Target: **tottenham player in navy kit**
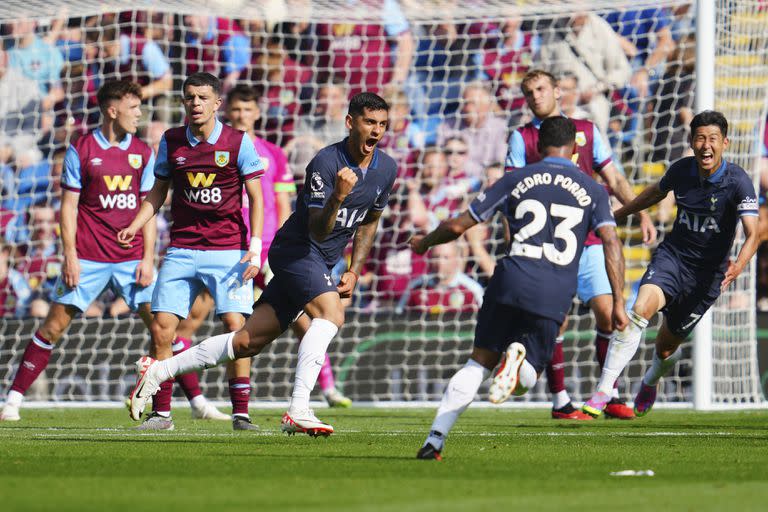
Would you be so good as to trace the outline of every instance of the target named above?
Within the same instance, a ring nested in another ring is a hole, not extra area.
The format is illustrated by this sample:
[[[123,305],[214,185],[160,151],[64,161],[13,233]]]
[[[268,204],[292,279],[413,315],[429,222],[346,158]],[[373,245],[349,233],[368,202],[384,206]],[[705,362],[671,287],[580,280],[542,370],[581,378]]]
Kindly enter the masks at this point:
[[[210,338],[178,356],[150,364],[141,376],[131,397],[131,412],[138,418],[147,401],[163,381],[188,372],[210,367],[232,360],[256,355],[283,332],[303,310],[312,320],[310,326],[300,344],[294,389],[289,410],[282,418],[282,429],[289,433],[303,432],[312,435],[331,435],[333,427],[319,420],[309,408],[309,397],[318,377],[328,345],[345,321],[341,299],[351,296],[373,242],[380,216],[387,203],[396,175],[397,166],[394,160],[376,148],[388,125],[388,104],[373,93],[361,93],[351,98],[346,122],[349,137],[320,151],[307,167],[305,184],[297,202],[296,210],[277,233],[269,252],[269,260],[274,276],[258,301],[244,328],[239,331]],[[331,269],[339,260],[350,238],[354,238],[350,269],[342,275],[338,284],[332,282]]]
[[[509,224],[512,237],[507,256],[499,260],[484,296],[483,304],[478,315],[473,352],[468,362],[452,378],[448,384],[427,439],[417,455],[419,459],[440,459],[445,438],[460,415],[471,403],[482,383],[487,379],[505,351],[505,360],[491,384],[490,401],[500,404],[513,393],[520,395],[535,385],[539,375],[551,359],[558,330],[565,318],[576,290],[579,261],[588,232],[594,230],[603,242],[605,264],[613,295],[613,327],[623,329],[628,321],[623,307],[624,262],[607,193],[603,187],[581,171],[571,160],[575,146],[576,128],[571,120],[560,116],[546,119],[541,123],[538,148],[544,159],[505,176],[477,197],[462,215],[444,222],[434,231],[425,236],[414,236],[410,243],[415,252],[422,254],[432,246],[456,239],[475,224],[489,220],[497,211],[502,213]]]
[[[651,410],[656,398],[656,389],[659,379],[671,370],[680,358],[679,347],[720,294],[746,267],[758,248],[758,201],[752,181],[742,168],[723,159],[723,152],[728,145],[726,118],[720,112],[704,111],[694,117],[690,126],[690,142],[695,156],[681,159],[673,164],[659,182],[646,188],[637,198],[616,211],[616,219],[620,220],[660,202],[672,190],[679,208],[672,231],[658,247],[642,279],[637,299],[631,312],[629,328],[611,338],[607,359],[596,392],[584,406],[584,411],[597,417],[602,413],[608,393],[614,382],[635,354],[648,321],[658,311],[664,312],[664,319],[656,339],[653,363],[644,376],[640,391],[635,399],[635,414],[642,417]],[[727,259],[740,221],[746,238],[735,263]]]

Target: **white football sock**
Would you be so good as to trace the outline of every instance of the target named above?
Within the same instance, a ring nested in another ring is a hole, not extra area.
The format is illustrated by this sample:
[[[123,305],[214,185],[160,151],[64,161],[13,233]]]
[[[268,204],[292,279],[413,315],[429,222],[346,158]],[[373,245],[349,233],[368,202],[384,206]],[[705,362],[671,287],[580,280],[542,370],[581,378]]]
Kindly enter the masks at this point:
[[[571,401],[570,397],[567,390],[561,390],[553,395],[552,399],[553,409],[560,409],[568,405]]]
[[[11,389],[8,393],[6,400],[6,405],[17,407],[20,407],[22,403],[24,398],[23,394],[19,392]]]
[[[476,395],[482,383],[490,376],[491,372],[476,361],[470,359],[451,379],[446,388],[432,425],[430,434],[425,443],[432,444],[437,450],[441,450],[445,439],[459,417],[471,403]]]
[[[321,369],[325,359],[325,355],[332,340],[338,332],[338,327],[332,322],[318,317],[312,320],[309,328],[300,342],[294,386],[289,410],[297,412],[305,410],[309,408],[310,395],[317,381]]]
[[[525,359],[521,365],[518,372],[518,382],[513,394],[517,396],[523,395],[536,384],[538,377],[534,367]]]
[[[171,358],[156,362],[153,366],[158,366],[155,370],[164,382],[178,375],[213,367],[235,359],[232,341],[236,332],[231,332],[209,338],[181,353]]]
[[[679,346],[676,351],[671,354],[667,359],[660,359],[656,350],[654,351],[652,364],[647,371],[642,382],[649,386],[655,386],[662,377],[669,373],[669,372],[682,357],[682,351]]]
[[[190,400],[190,406],[195,409],[200,409],[204,407],[207,403],[207,400],[205,396],[201,394],[194,397]]]
[[[597,390],[608,395],[612,395],[614,383],[621,373],[634,356],[638,348],[648,321],[637,314],[633,310],[628,313],[630,324],[622,331],[615,333],[611,338],[605,362],[598,385]]]

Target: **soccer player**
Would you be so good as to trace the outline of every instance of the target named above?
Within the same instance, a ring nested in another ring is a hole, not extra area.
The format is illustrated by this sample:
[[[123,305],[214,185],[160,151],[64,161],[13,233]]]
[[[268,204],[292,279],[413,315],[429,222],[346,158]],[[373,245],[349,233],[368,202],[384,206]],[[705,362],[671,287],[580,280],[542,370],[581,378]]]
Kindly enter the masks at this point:
[[[594,229],[603,242],[605,263],[614,300],[612,314],[613,327],[624,328],[628,321],[624,311],[623,286],[624,261],[606,190],[572,163],[576,130],[572,120],[559,116],[542,121],[537,149],[544,159],[506,175],[478,196],[460,216],[444,221],[427,236],[414,236],[409,244],[416,253],[422,254],[433,246],[454,240],[477,223],[489,220],[498,210],[509,223],[512,239],[507,256],[499,260],[486,290],[476,325],[474,347],[469,360],[450,380],[425,443],[416,455],[418,459],[440,459],[446,437],[462,412],[470,405],[480,387],[506,351],[506,358],[493,380],[490,390],[490,401],[500,404],[513,393],[520,395],[535,385],[539,375],[551,358],[557,332],[568,311],[577,287],[578,262],[588,233]]]
[[[671,232],[657,248],[642,279],[637,298],[630,314],[629,326],[612,337],[596,393],[583,406],[584,411],[597,417],[604,412],[614,382],[635,354],[649,319],[660,310],[665,314],[656,339],[653,363],[644,376],[641,387],[635,399],[635,415],[645,416],[655,403],[658,380],[673,368],[681,356],[680,345],[688,336],[700,319],[730,283],[738,277],[754,255],[759,244],[758,227],[758,202],[752,180],[741,167],[725,160],[722,155],[729,143],[727,136],[728,122],[720,112],[704,111],[693,117],[690,126],[690,144],[695,156],[683,158],[674,163],[660,180],[647,188],[635,199],[615,212],[618,220],[655,205],[673,191],[677,204],[677,216]],[[739,220],[746,238],[735,262],[728,260]]]
[[[331,435],[333,427],[319,420],[309,408],[310,394],[315,385],[328,346],[344,322],[342,299],[351,296],[373,242],[379,219],[387,203],[397,172],[396,162],[376,148],[388,125],[388,104],[374,93],[361,93],[351,98],[346,123],[350,134],[347,138],[320,151],[307,167],[306,179],[293,214],[278,232],[269,252],[269,260],[274,276],[257,302],[243,329],[237,332],[211,337],[185,352],[165,361],[155,361],[148,356],[140,359],[141,371],[131,397],[131,418],[138,420],[150,396],[156,392],[161,382],[187,372],[210,367],[232,360],[256,355],[288,328],[302,310],[313,320],[301,342],[290,408],[282,417],[282,430],[289,433],[303,432],[312,435]],[[338,286],[332,282],[331,272],[351,237],[354,241],[350,267],[341,277]]]
[[[0,417],[4,421],[17,421],[24,394],[48,364],[53,349],[78,313],[85,311],[107,286],[112,287],[140,317],[149,328],[152,318],[149,304],[154,290],[154,249],[156,234],[156,223],[148,223],[136,237],[136,242],[131,248],[122,248],[114,242],[117,231],[128,224],[138,210],[141,199],[154,184],[153,168],[155,157],[150,147],[135,136],[141,114],[141,87],[129,81],[106,82],[98,91],[98,101],[102,117],[101,126],[72,144],[66,152],[62,177],[61,234],[63,249],[63,263],[61,273],[50,297],[52,304],[42,325],[34,334],[23,355]]]
[[[554,76],[547,71],[536,69],[527,73],[522,80],[521,87],[527,103],[536,118],[511,134],[505,168],[509,171],[539,161],[541,156],[537,149],[538,129],[543,119],[562,116],[558,103],[562,94]],[[612,332],[612,295],[609,281],[603,263],[603,249],[600,238],[590,233],[580,259],[577,293],[580,300],[589,306],[595,316],[596,326],[595,346],[598,363],[603,366],[608,345]],[[576,149],[573,156],[574,163],[588,176],[593,176],[597,172],[622,204],[626,204],[635,197],[631,187],[623,175],[612,162],[610,150],[605,146],[603,136],[591,121],[573,119],[576,129]],[[567,324],[563,323],[555,347],[552,360],[547,369],[547,379],[553,401],[552,418],[560,419],[587,420],[591,418],[573,407],[564,383],[563,332]],[[632,411],[619,397],[617,388],[605,413],[614,418],[629,419],[633,417]],[[651,244],[655,240],[656,231],[650,218],[644,212],[639,218],[645,244]]]
[[[209,73],[194,73],[185,80],[182,89],[188,124],[166,131],[160,143],[155,172],[155,183],[129,226],[117,234],[119,244],[130,247],[138,230],[151,221],[164,202],[171,184],[174,189],[171,205],[172,224],[170,242],[152,299],[152,352],[157,359],[171,358],[174,338],[180,319],[186,317],[197,295],[205,288],[214,296],[217,313],[227,333],[241,328],[253,302],[253,286],[248,281],[257,275],[261,262],[261,233],[263,221],[263,204],[259,179],[264,173],[263,163],[247,135],[218,121],[215,114],[222,102],[220,80]],[[173,424],[170,412],[173,380],[165,380],[153,402],[153,411],[139,428],[148,430],[172,430]],[[250,371],[249,360],[231,363],[227,370],[230,378],[249,377]],[[243,185],[249,198],[251,237],[249,242],[241,210]],[[233,429],[250,430],[247,414],[233,417]]]

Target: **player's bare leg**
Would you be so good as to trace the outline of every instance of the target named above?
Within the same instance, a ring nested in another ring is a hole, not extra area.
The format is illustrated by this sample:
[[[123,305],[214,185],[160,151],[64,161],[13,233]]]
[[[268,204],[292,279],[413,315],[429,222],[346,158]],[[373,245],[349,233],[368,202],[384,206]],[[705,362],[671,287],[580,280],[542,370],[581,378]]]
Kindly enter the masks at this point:
[[[601,371],[603,368],[608,350],[612,333],[612,318],[613,300],[611,294],[602,294],[596,296],[591,299],[589,305],[593,313],[596,323],[596,334],[595,343],[596,357]],[[614,385],[611,395],[611,400],[607,405],[604,411],[605,416],[609,418],[624,419],[630,419],[634,418],[634,413],[619,396],[618,389],[618,378]]]
[[[313,436],[322,435],[327,436],[333,433],[333,427],[319,420],[309,408],[310,395],[317,381],[329,345],[344,322],[344,309],[339,295],[336,291],[324,293],[316,297],[305,306],[304,311],[311,319],[310,326],[300,342],[294,386],[290,406],[282,420],[282,430],[290,434],[303,432]]]
[[[251,392],[250,376],[251,372],[251,358],[243,358],[228,362],[226,374],[228,381],[230,398],[232,405],[232,425],[234,430],[259,430],[258,426],[251,423],[248,408]],[[242,329],[245,323],[245,317],[239,313],[226,313],[220,316],[226,331],[233,332]]]
[[[640,389],[634,401],[634,410],[637,416],[644,416],[650,412],[656,400],[657,390],[659,380],[670,372],[682,356],[680,346],[684,339],[670,331],[665,318],[656,338],[655,347],[652,364],[646,372],[643,378]]]
[[[596,392],[583,406],[583,411],[595,417],[600,416],[611,398],[612,389],[616,380],[635,354],[642,338],[645,329],[651,317],[665,305],[666,301],[664,294],[660,287],[646,283],[640,287],[636,301],[629,315],[630,322],[627,328],[614,334],[610,342],[606,359],[601,375]]]
[[[214,300],[208,290],[204,289],[196,298],[186,318],[181,320],[176,330],[176,337],[172,346],[172,351],[174,356],[183,352],[191,347],[194,334],[204,322],[215,305]],[[231,416],[220,412],[214,405],[207,401],[200,388],[198,372],[192,372],[175,377],[176,381],[191,404],[192,419],[231,421]]]
[[[19,409],[23,400],[24,394],[32,384],[48,365],[53,347],[60,339],[71,323],[78,311],[75,307],[54,302],[51,306],[43,324],[33,335],[25,350],[8,394],[6,402],[0,414],[0,421],[20,421]]]

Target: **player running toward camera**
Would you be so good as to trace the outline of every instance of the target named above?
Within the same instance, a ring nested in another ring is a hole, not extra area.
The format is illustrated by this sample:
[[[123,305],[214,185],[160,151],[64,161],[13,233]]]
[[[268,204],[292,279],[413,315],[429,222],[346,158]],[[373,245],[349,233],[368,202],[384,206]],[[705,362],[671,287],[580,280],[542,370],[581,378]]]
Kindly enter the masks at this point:
[[[506,356],[490,387],[490,401],[502,403],[513,393],[519,396],[535,385],[539,375],[551,358],[558,330],[568,311],[577,287],[578,264],[588,233],[594,229],[604,243],[604,260],[613,294],[612,327],[623,329],[628,321],[624,311],[623,286],[624,261],[607,194],[603,187],[579,170],[572,162],[576,132],[572,120],[559,116],[546,119],[541,123],[537,150],[545,157],[541,161],[507,174],[475,199],[464,214],[440,224],[437,229],[425,236],[414,236],[410,243],[416,253],[422,254],[433,246],[456,239],[475,224],[489,220],[498,211],[507,219],[512,237],[507,256],[499,260],[487,287],[477,321],[473,351],[468,362],[449,381],[427,439],[417,455],[419,459],[440,459],[446,437],[462,412],[470,405],[482,383],[487,379],[505,351]]]
[[[155,157],[151,148],[135,136],[141,115],[141,86],[127,81],[106,82],[96,93],[103,120],[100,127],[72,144],[65,155],[62,183],[61,228],[63,247],[63,267],[51,297],[52,305],[43,325],[35,332],[23,355],[0,417],[3,422],[20,420],[19,410],[24,394],[48,364],[54,346],[66,331],[76,314],[86,310],[108,285],[115,290],[149,327],[152,320],[150,303],[154,287],[154,251],[156,235],[156,223],[147,223],[132,248],[122,248],[114,242],[117,231],[128,224],[138,210],[141,198],[151,189],[154,182],[153,168]],[[201,417],[213,406],[202,399],[192,413]]]
[[[630,325],[611,339],[606,360],[596,392],[583,406],[585,412],[598,417],[604,410],[611,387],[636,352],[649,319],[658,311],[664,312],[663,323],[657,335],[652,365],[645,374],[640,390],[635,399],[635,414],[645,416],[654,405],[658,381],[672,369],[681,356],[680,345],[726,287],[739,276],[755,253],[759,243],[758,228],[758,202],[752,180],[741,167],[725,160],[722,155],[729,143],[727,136],[728,126],[726,118],[720,112],[704,111],[694,117],[690,125],[690,143],[695,155],[676,161],[658,182],[648,187],[632,202],[617,210],[616,219],[622,219],[658,203],[672,190],[677,203],[677,216],[671,232],[656,249],[641,282],[637,298],[630,314]],[[746,238],[735,263],[728,258],[740,219]]]
[[[349,136],[342,141],[322,149],[308,165],[305,184],[299,197],[296,210],[278,232],[269,252],[269,260],[274,276],[257,302],[243,329],[237,332],[211,337],[187,351],[168,360],[155,361],[148,357],[142,358],[143,367],[131,398],[131,418],[139,420],[146,403],[164,381],[180,374],[218,365],[232,360],[256,355],[288,328],[298,314],[304,311],[313,320],[301,342],[291,403],[282,420],[282,430],[289,433],[303,432],[313,435],[331,435],[333,427],[319,420],[309,408],[310,394],[315,385],[328,346],[344,322],[342,299],[351,295],[373,242],[379,219],[385,207],[396,176],[396,162],[376,148],[388,125],[388,104],[373,93],[360,93],[351,98],[346,120]],[[338,286],[332,282],[331,269],[339,259],[350,238],[354,238],[350,270],[342,274]]]
[[[153,356],[159,360],[172,357],[172,345],[180,319],[186,317],[197,295],[205,288],[214,296],[217,314],[228,333],[242,328],[253,301],[253,287],[249,281],[257,274],[261,263],[261,234],[263,219],[262,195],[258,178],[264,173],[263,164],[250,138],[242,132],[223,124],[215,118],[221,102],[219,78],[207,73],[194,73],[185,80],[182,89],[188,124],[166,131],[160,142],[155,169],[155,183],[130,225],[118,233],[117,238],[123,246],[130,246],[138,230],[151,221],[164,202],[172,183],[174,188],[171,205],[172,224],[169,247],[160,270],[152,301],[153,321],[151,327]],[[153,402],[153,411],[139,428],[150,430],[172,430],[174,425],[170,413],[173,380],[169,378],[158,384],[160,388]],[[229,365],[227,371],[229,378],[250,378],[250,361],[242,360]],[[250,203],[251,238],[249,243],[241,209],[243,185]],[[247,413],[233,417],[233,429],[238,430],[253,430]]]
[[[532,121],[512,133],[505,167],[509,171],[539,161],[541,156],[537,149],[539,127],[543,119],[562,116],[559,106],[561,92],[553,75],[543,70],[531,70],[522,79],[521,88],[528,106],[535,116]],[[609,340],[612,333],[612,299],[611,288],[603,261],[603,248],[600,238],[591,232],[587,238],[584,250],[579,261],[577,295],[583,304],[588,304],[595,317],[596,326],[595,349],[596,357],[601,368],[604,363]],[[631,187],[623,175],[612,162],[610,149],[605,146],[602,135],[594,124],[587,120],[572,119],[576,127],[576,148],[572,161],[588,176],[600,175],[620,202],[626,204],[635,197]],[[562,343],[566,322],[564,322],[558,335],[551,363],[547,366],[547,379],[553,401],[552,418],[557,419],[589,420],[591,417],[574,408],[565,386],[564,363]],[[633,411],[620,399],[617,386],[612,392],[612,399],[606,409],[606,416],[623,419],[632,419]],[[649,245],[656,240],[656,231],[649,216],[644,213],[639,217],[644,242]]]

